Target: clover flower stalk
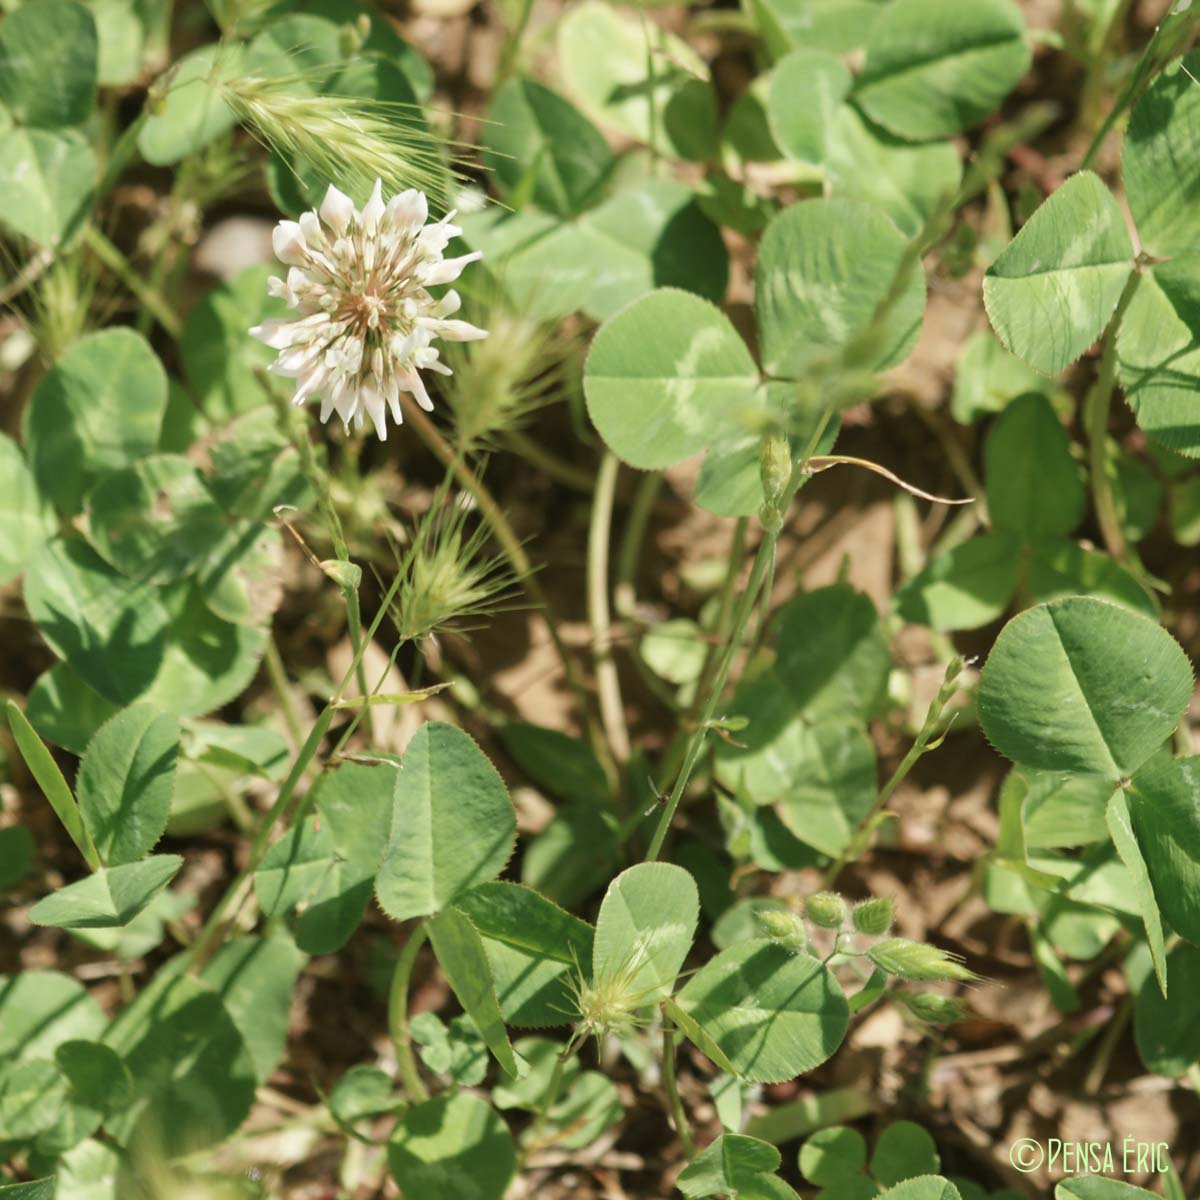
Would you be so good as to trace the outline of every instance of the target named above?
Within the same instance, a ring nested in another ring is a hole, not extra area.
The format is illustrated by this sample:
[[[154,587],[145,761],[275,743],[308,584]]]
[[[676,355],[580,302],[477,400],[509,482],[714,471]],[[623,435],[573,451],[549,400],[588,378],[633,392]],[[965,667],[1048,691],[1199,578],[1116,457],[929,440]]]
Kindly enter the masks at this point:
[[[269,280],[269,293],[284,300],[297,316],[267,319],[249,332],[280,353],[269,370],[297,381],[293,404],[320,398],[323,423],[336,411],[347,430],[370,419],[380,440],[386,439],[388,413],[397,426],[402,423],[401,393],[410,393],[426,412],[433,409],[421,372],[450,373],[433,341],[470,341],[487,337],[486,331],[452,317],[462,303],[454,289],[436,299],[428,289],[453,282],[480,253],[444,258],[445,247],[461,230],[450,222],[454,213],[429,224],[427,196],[412,188],[384,202],[378,179],[362,210],[331,184],[319,209],[304,213],[299,221],[281,220],[273,232],[274,253],[289,268],[286,278]]]

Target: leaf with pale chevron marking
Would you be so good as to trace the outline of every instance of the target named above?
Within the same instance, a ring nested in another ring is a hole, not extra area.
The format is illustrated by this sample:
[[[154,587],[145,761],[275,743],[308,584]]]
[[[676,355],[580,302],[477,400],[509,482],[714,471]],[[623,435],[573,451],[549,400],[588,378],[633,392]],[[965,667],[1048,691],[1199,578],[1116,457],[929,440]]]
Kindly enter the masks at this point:
[[[629,465],[643,469],[665,468],[742,432],[742,420],[761,404],[757,397],[759,374],[748,348],[727,318],[709,302],[677,289],[659,289],[626,307],[604,325],[594,340],[585,368],[584,385],[590,415],[609,448]]]
[[[873,26],[867,44],[866,61],[855,90],[856,101],[871,118],[899,136],[916,142],[958,133],[978,123],[998,106],[1027,70],[1031,54],[1021,10],[1010,0],[893,0]]]
[[[1044,202],[990,268],[984,282],[984,301],[993,327],[1009,350],[1044,374],[1057,374],[1082,354],[1102,334],[1115,309],[1132,270],[1133,249],[1121,212],[1110,192],[1096,175],[1086,170],[1071,178]]]
[[[760,245],[756,269],[756,311],[765,371],[777,378],[804,379],[829,358],[847,358],[846,366],[874,372],[895,365],[911,352],[920,330],[925,308],[925,283],[919,260],[909,253],[905,237],[879,208],[860,201],[841,198],[835,200],[813,199],[789,206],[771,221]]]

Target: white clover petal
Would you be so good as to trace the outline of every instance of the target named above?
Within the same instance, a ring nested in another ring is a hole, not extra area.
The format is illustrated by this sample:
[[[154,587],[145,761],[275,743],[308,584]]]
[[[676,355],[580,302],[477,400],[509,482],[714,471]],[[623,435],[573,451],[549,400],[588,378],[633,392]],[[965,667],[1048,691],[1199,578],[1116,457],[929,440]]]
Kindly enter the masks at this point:
[[[427,344],[414,354],[414,361],[420,369],[431,369],[445,375],[452,374],[451,370],[439,361],[439,350]]]
[[[330,183],[320,208],[320,219],[339,237],[344,234],[356,215],[354,205],[350,198]]]
[[[283,299],[293,310],[312,304],[315,294],[319,289],[319,285],[315,285],[298,267],[290,267],[285,280],[274,276],[268,280],[268,294],[276,298]]]
[[[309,211],[301,215],[298,222],[308,247],[320,246],[325,243],[325,235],[320,221],[315,212]]]
[[[400,364],[405,364],[420,347],[425,344],[424,331],[418,328],[413,328],[408,334],[395,336],[391,342],[389,348],[393,360]]]
[[[466,266],[482,257],[482,252],[476,251],[469,254],[456,258],[434,261],[428,264],[424,273],[424,281],[427,286],[434,286],[456,280]]]
[[[428,412],[433,412],[433,404],[429,397],[419,373],[413,368],[398,375],[397,379],[400,387],[414,396],[421,408]]]
[[[287,348],[281,351],[272,368],[275,372],[285,375],[297,376],[305,372],[322,361],[320,345],[306,344]]]
[[[402,232],[409,232],[424,225],[428,216],[428,206],[425,194],[415,189],[410,189],[396,195],[387,203],[386,214],[391,224]]]
[[[358,389],[347,375],[337,380],[332,389],[331,396],[334,408],[343,422],[348,427],[354,416],[358,405]]]
[[[460,295],[456,290],[450,288],[435,305],[431,315],[436,318],[444,318],[450,316],[461,308],[462,302]]]
[[[385,211],[385,207],[382,197],[382,181],[377,178],[367,203],[363,208],[361,216],[363,229],[367,237],[373,238],[377,233],[380,221]]]
[[[485,209],[487,202],[486,193],[480,188],[468,185],[462,188],[455,198],[457,211],[469,214],[478,213]]]
[[[488,336],[488,332],[462,320],[449,320],[423,319],[422,322],[435,336],[447,341],[462,342],[480,340]]]
[[[308,262],[307,246],[301,226],[295,221],[285,220],[278,223],[273,231],[272,238],[273,249],[276,256],[287,265],[301,267]]]
[[[462,233],[461,227],[449,223],[450,219],[449,215],[440,221],[423,229],[417,237],[417,241],[422,251],[427,257],[440,256],[450,241]]]
[[[403,412],[400,402],[400,396],[401,388],[394,374],[389,374],[384,383],[384,393],[393,420],[397,426],[403,424]]]
[[[386,417],[383,397],[370,386],[360,392],[360,397],[363,409],[374,425],[377,435],[381,441],[386,441]]]
[[[298,331],[296,327],[298,323],[292,319],[270,318],[249,330],[250,335],[263,342],[273,349],[282,350],[292,346]]]
[[[308,372],[298,378],[298,386],[293,398],[293,403],[302,404],[312,395],[320,394],[328,375],[322,366],[316,364]]]

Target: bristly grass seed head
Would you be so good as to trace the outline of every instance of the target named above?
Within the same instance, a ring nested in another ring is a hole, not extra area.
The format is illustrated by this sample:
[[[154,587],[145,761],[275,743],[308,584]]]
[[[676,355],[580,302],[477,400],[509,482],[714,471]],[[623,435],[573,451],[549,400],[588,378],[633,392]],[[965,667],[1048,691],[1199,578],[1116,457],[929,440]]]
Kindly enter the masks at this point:
[[[270,150],[301,163],[314,178],[334,180],[353,198],[363,202],[378,178],[389,194],[413,188],[426,194],[443,210],[447,207],[449,190],[456,175],[453,164],[465,148],[436,138],[427,128],[419,109],[411,105],[368,98],[317,94],[325,73],[296,73],[283,75],[244,75],[212,81],[239,121]]]
[[[456,430],[455,442],[461,452],[496,445],[497,435],[519,429],[537,409],[565,398],[579,385],[580,355],[574,339],[553,323],[546,322],[510,303],[497,284],[479,284],[478,277],[465,292],[464,311],[471,322],[489,331],[488,340],[445,345],[442,357],[454,374],[442,381],[440,390],[452,414]]]
[[[396,549],[397,567],[403,578],[389,612],[402,641],[417,640],[439,632],[465,632],[474,627],[477,619],[512,606],[517,579],[504,558],[487,553],[487,530],[482,524],[468,530],[469,509],[464,495],[451,500],[442,490],[417,527],[412,543],[403,553]]]
[[[54,361],[86,333],[105,324],[116,312],[118,305],[114,292],[102,284],[102,267],[90,254],[81,251],[54,254],[46,266],[36,257],[29,257],[25,268],[36,275],[33,281],[9,306],[22,322],[47,360]],[[4,273],[15,280],[22,267]],[[7,252],[0,252],[0,261],[9,259]]]

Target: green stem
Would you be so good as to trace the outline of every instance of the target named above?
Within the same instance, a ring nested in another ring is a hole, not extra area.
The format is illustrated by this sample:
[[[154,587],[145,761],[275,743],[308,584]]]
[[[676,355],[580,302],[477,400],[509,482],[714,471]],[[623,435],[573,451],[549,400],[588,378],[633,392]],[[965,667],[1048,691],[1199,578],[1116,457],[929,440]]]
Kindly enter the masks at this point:
[[[765,576],[773,579],[776,547],[784,516],[797,493],[811,477],[809,465],[833,416],[832,408],[824,408],[799,461],[794,466],[788,486],[778,501],[777,519],[766,529],[758,547],[750,576],[737,608],[718,667],[699,720],[688,744],[681,770],[662,814],[647,854],[647,862],[656,859],[679,804],[683,791],[700,755],[708,729],[742,640]]]
[[[221,797],[225,804],[230,816],[240,833],[249,833],[255,827],[255,815],[238,792],[227,781],[228,777],[217,773],[202,760],[194,764],[198,771]]]
[[[296,447],[301,461],[301,467],[314,491],[334,549],[335,555],[340,561],[349,562],[349,554],[343,528],[328,486],[326,474],[318,464],[311,439],[307,434],[307,430],[298,428],[296,422],[291,419],[291,406],[279,398],[279,412],[284,425],[284,431]]]
[[[1134,563],[1117,510],[1108,468],[1108,426],[1111,402],[1115,387],[1117,356],[1117,338],[1122,320],[1142,277],[1140,270],[1133,270],[1125,287],[1105,334],[1099,376],[1088,397],[1086,408],[1086,422],[1089,446],[1089,477],[1097,519],[1105,545],[1112,556],[1120,563],[1140,574]]]
[[[948,665],[943,684],[928,709],[925,719],[910,748],[878,794],[870,810],[857,824],[855,831],[842,852],[826,872],[823,886],[831,888],[849,861],[861,851],[863,834],[868,836],[874,820],[923,754],[940,744],[940,737],[935,742],[936,735],[945,733],[942,718],[947,705],[957,689],[957,681],[962,669],[962,660],[956,658]]]
[[[1092,22],[1083,50],[1086,61],[1085,77],[1079,89],[1079,100],[1077,108],[1080,126],[1084,130],[1094,127],[1094,120],[1105,91],[1108,73],[1113,56],[1110,47],[1117,31],[1125,23],[1132,0],[1118,0],[1106,21],[1096,20]]]
[[[505,440],[508,447],[528,462],[542,470],[552,479],[576,491],[591,495],[596,481],[589,472],[562,459],[520,430],[506,433]]]
[[[588,732],[591,745],[603,762],[610,761],[607,741],[595,723],[586,690],[558,629],[559,623],[547,596],[534,576],[532,564],[522,544],[500,507],[483,482],[453,450],[424,412],[405,396],[402,400],[405,419],[416,431],[419,437],[471,496],[541,616],[561,663],[565,679],[576,700],[580,716]]]
[[[676,1074],[676,1048],[674,1031],[668,1024],[663,1031],[663,1075],[671,1116],[686,1157],[690,1162],[695,1156],[695,1145],[682,1101],[678,1090]]]
[[[601,718],[612,755],[619,765],[627,762],[630,755],[630,740],[625,718],[619,678],[613,656],[608,590],[609,584],[609,546],[619,461],[612,453],[606,451],[597,474],[589,527],[587,558],[587,608],[592,637],[592,647]]]
[[[741,568],[748,525],[748,517],[742,517],[737,520],[729,555],[729,564],[720,590],[717,612],[713,627],[713,642],[702,668],[697,689],[697,695],[706,695],[709,678],[719,658],[720,648],[729,641],[729,622],[733,614],[738,574]]]
[[[1194,7],[1187,11],[1172,12],[1161,21],[1143,52],[1133,72],[1118,98],[1089,145],[1081,164],[1081,169],[1089,168],[1119,117],[1136,103],[1154,76],[1186,42],[1200,18],[1200,12]],[[1165,39],[1164,34],[1170,25],[1171,37]],[[1165,51],[1160,49],[1165,42]],[[1173,22],[1172,17],[1179,17]]]
[[[0,306],[5,306],[39,279],[55,261],[54,253],[48,249],[42,249],[29,256],[14,276],[0,287]]]
[[[770,614],[771,600],[775,586],[776,562],[773,556],[768,568],[767,577],[760,596],[758,617],[753,631],[747,645],[748,661],[755,655],[764,637]]]
[[[89,196],[86,204],[73,214],[60,240],[60,245],[69,246],[90,213],[94,211],[115,185],[135,151],[140,133],[149,116],[149,109],[144,106],[140,114],[122,133],[112,147],[107,157],[104,175]]]
[[[688,723],[698,719],[702,698],[708,695],[709,682],[719,661],[722,649],[728,643],[730,636],[730,621],[733,615],[738,576],[741,569],[749,518],[738,518],[730,551],[728,568],[722,584],[712,638],[697,683],[694,700],[688,713]],[[678,733],[672,740],[665,757],[660,779],[660,788],[665,788],[667,780],[673,778],[686,752],[686,742]]]
[[[148,67],[153,65],[155,70],[160,70],[169,57],[170,38],[175,6],[174,0],[164,0],[164,2],[149,9],[146,22],[145,60]]]
[[[657,99],[655,92],[657,82],[653,51],[650,35],[650,24],[643,9],[640,14],[644,41],[646,50],[647,86],[646,96],[648,108],[649,141],[648,145],[653,174],[658,174],[660,155],[658,145],[658,136],[659,116]]]
[[[84,232],[84,242],[96,256],[118,279],[122,284],[144,307],[170,336],[177,339],[182,332],[183,322],[163,296],[144,281],[120,249],[93,225],[89,225]]]
[[[955,210],[962,208],[971,200],[983,193],[1007,171],[1008,156],[1014,147],[1034,141],[1059,117],[1059,106],[1051,101],[1035,102],[1025,106],[1015,118],[992,127],[983,137],[964,173],[960,187],[954,201]]]
[[[533,0],[519,0],[520,6],[517,16],[517,20],[512,30],[507,32],[501,54],[497,75],[497,83],[503,82],[512,74],[521,42],[532,12]]]
[[[295,796],[297,787],[317,753],[336,712],[343,694],[358,666],[357,656],[341,679],[334,693],[320,714],[298,754],[273,806],[263,819],[252,844],[246,863],[216,905],[198,936],[178,959],[177,975],[199,967],[222,942],[228,931],[224,915],[257,869],[269,847],[272,830],[278,820],[287,830],[299,811],[301,804]],[[395,580],[387,592],[367,634],[368,641],[373,637],[399,584]]]
[[[364,717],[369,704],[365,704],[360,706],[339,736],[331,751],[330,759],[335,760],[340,756]],[[374,698],[383,690],[389,676],[394,669],[400,649],[405,645],[407,641],[399,641],[395,645],[387,663],[382,670],[374,686],[370,690],[370,696]],[[424,662],[424,658],[418,657],[414,674],[414,680],[410,685],[414,691],[419,685],[416,681],[416,672],[419,672]]]
[[[321,744],[335,711],[331,705],[322,711],[296,759],[271,809],[261,821],[245,864],[212,911],[200,933],[185,953],[181,971],[201,966],[225,938],[224,920],[231,904],[257,869],[266,852],[275,823],[282,820],[286,825],[292,809],[296,788]]]
[[[726,644],[697,725],[689,740],[683,763],[660,819],[646,856],[646,862],[656,860],[679,805],[683,792],[702,753],[709,728],[738,651],[763,580],[774,557],[778,533],[766,530],[758,547],[749,578],[736,610],[729,639]]]
[[[689,24],[689,32],[696,34],[732,34],[756,40],[760,33],[757,24],[753,18],[744,11],[727,9],[725,10],[707,10],[695,13]]]
[[[918,400],[909,396],[910,402],[908,406],[937,438],[940,448],[960,485],[976,501],[971,511],[983,524],[990,526],[990,518],[986,508],[986,491],[982,482],[974,470],[968,453],[959,438],[959,427],[947,419],[941,410],[928,409]]]
[[[1095,1056],[1084,1079],[1083,1090],[1085,1095],[1096,1095],[1100,1090],[1117,1047],[1125,1033],[1134,1011],[1134,998],[1127,995],[1105,1029],[1097,1048]]]
[[[272,632],[267,641],[264,654],[264,660],[272,686],[279,700],[285,723],[291,740],[293,753],[300,748],[303,737],[301,725],[274,633]]]
[[[338,561],[352,567],[343,528],[332,497],[327,475],[318,464],[307,429],[297,429],[295,422],[291,420],[291,406],[281,399],[278,401],[280,417],[288,434],[299,453],[302,469],[315,493]],[[356,667],[354,672],[361,697],[367,698],[368,694],[363,653],[361,612],[357,586],[354,580],[345,577],[336,580],[342,593],[347,615],[347,628]],[[374,715],[368,710],[364,716],[369,738],[374,739]]]
[[[613,594],[616,611],[623,620],[635,618],[636,606],[638,566],[646,531],[655,501],[662,486],[663,478],[660,472],[645,472],[639,476],[629,508],[617,560],[617,576]]]
[[[537,1111],[528,1135],[526,1153],[538,1148],[538,1144],[542,1129],[558,1099],[562,1084],[566,1065],[574,1054],[579,1043],[579,1036],[574,1032],[556,1059],[545,1095]]]
[[[365,701],[370,695],[367,684],[366,669],[363,653],[363,642],[361,612],[357,589],[348,583],[341,586],[347,611],[347,622],[352,651],[356,664],[356,681],[360,695]],[[367,704],[364,717],[367,727],[368,740],[373,742],[375,723],[373,709]]]
[[[412,972],[419,952],[427,938],[427,930],[423,921],[413,929],[398,955],[392,976],[388,998],[388,1028],[396,1052],[397,1066],[404,1089],[411,1103],[421,1103],[429,1098],[429,1093],[420,1075],[412,1045],[411,1031],[408,1018],[408,1000]]]
[[[663,480],[659,472],[644,472],[639,474],[626,517],[616,561],[615,580],[612,591],[613,607],[625,625],[621,635],[628,639],[636,638],[645,627],[645,621],[639,617],[637,606],[637,580],[640,557],[650,516]],[[674,690],[655,675],[638,653],[630,653],[628,661],[647,690],[674,716],[680,711]]]
[[[170,209],[162,220],[156,223],[160,249],[155,256],[146,282],[150,292],[166,298],[170,293],[165,286],[168,281],[170,249],[179,242],[176,226],[179,224],[182,207],[179,191],[181,179],[178,175],[170,194]],[[138,317],[136,328],[144,335],[149,334],[152,314],[145,307]]]

